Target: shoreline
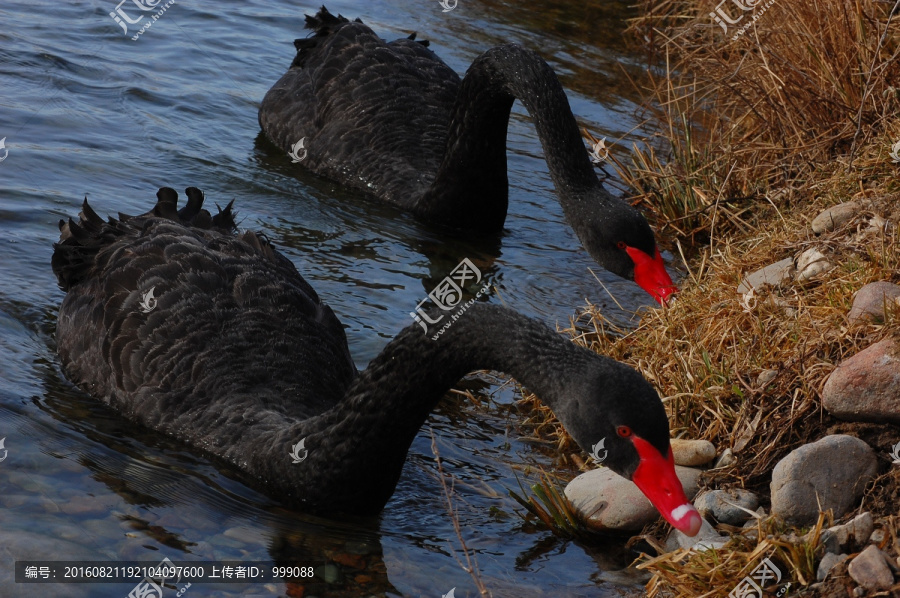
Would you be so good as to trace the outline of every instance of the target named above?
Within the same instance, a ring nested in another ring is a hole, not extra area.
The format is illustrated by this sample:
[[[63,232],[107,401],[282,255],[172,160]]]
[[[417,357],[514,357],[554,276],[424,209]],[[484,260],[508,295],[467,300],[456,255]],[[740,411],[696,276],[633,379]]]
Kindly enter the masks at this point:
[[[703,546],[665,538],[669,528],[658,519],[639,533],[658,549],[640,559],[638,567],[652,574],[646,589],[649,596],[726,596],[767,557],[779,568],[778,584],[765,586],[765,593],[808,596],[874,595],[878,589],[900,595],[900,526],[896,512],[900,491],[900,393],[878,387],[879,366],[891,367],[886,379],[900,380],[900,303],[885,295],[860,312],[868,288],[900,295],[900,105],[900,67],[892,57],[900,45],[900,20],[881,4],[864,0],[849,9],[837,0],[798,8],[770,2],[745,25],[755,27],[754,36],[724,36],[701,3],[644,0],[629,32],[647,49],[653,97],[646,110],[657,135],[636,145],[629,164],[614,160],[617,172],[634,192],[632,200],[655,221],[659,239],[671,240],[686,272],[678,297],[669,307],[645,310],[635,330],[618,329],[592,304],[581,309],[566,332],[578,343],[639,369],[657,388],[669,412],[672,437],[712,443],[717,460],[701,467],[700,491],[750,492],[758,499],[759,511],[728,523],[707,514],[714,527]],[[816,502],[799,514],[800,496],[785,497],[784,483],[810,483],[825,468],[851,500],[820,513]],[[866,401],[839,395],[841,373],[862,365],[852,381]],[[569,454],[574,444],[557,425],[549,435]],[[576,447],[569,462],[582,471],[595,469]],[[865,558],[884,578],[870,585],[862,572]],[[851,73],[839,65],[864,64],[866,73]],[[810,471],[814,450],[828,458]],[[523,400],[533,409],[544,410],[530,395]],[[829,43],[842,49],[829,55]]]

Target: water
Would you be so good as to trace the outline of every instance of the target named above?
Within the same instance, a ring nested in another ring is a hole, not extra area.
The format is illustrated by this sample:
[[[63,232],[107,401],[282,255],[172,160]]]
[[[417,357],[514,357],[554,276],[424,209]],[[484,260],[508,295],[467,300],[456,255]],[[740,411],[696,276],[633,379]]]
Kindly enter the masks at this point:
[[[593,263],[563,220],[531,122],[517,104],[510,127],[510,206],[506,232],[491,239],[451,239],[394,209],[342,191],[331,183],[301,171],[258,140],[258,102],[289,65],[303,15],[318,8],[285,0],[177,1],[135,42],[108,17],[116,1],[5,1],[0,9],[0,132],[9,153],[0,165],[0,430],[8,455],[0,466],[0,596],[125,596],[135,584],[22,586],[11,582],[15,559],[102,560],[221,559],[291,563],[326,561],[340,579],[326,588],[307,589],[307,596],[442,596],[454,587],[457,598],[477,595],[473,582],[455,561],[460,548],[440,492],[430,435],[433,429],[447,472],[458,479],[455,497],[464,536],[494,596],[614,596],[625,586],[613,572],[628,562],[615,539],[605,548],[587,548],[523,523],[506,493],[526,465],[551,466],[552,455],[518,439],[513,390],[475,380],[466,383],[481,400],[476,404],[451,394],[415,440],[396,494],[376,521],[330,521],[287,511],[176,442],[128,423],[71,386],[62,376],[54,346],[55,316],[62,296],[48,265],[59,219],[75,215],[86,193],[99,214],[146,212],[160,186],[204,188],[209,202],[235,201],[243,227],[262,230],[283,250],[345,323],[354,360],[362,368],[409,319],[409,311],[465,256],[477,262],[497,291],[491,298],[552,324],[564,324],[585,298],[605,306],[612,320],[627,321],[591,273],[629,310],[651,301],[638,287],[605,273]],[[613,141],[634,128],[631,90],[622,69],[638,77],[636,61],[620,49],[625,2],[545,0],[526,3],[460,0],[456,10],[444,14],[437,1],[374,0],[368,3],[328,2],[331,10],[362,19],[389,38],[417,31],[458,73],[489,46],[514,40],[540,51],[560,75],[581,124]],[[268,584],[192,585],[185,596],[298,596],[300,589],[276,582]]]

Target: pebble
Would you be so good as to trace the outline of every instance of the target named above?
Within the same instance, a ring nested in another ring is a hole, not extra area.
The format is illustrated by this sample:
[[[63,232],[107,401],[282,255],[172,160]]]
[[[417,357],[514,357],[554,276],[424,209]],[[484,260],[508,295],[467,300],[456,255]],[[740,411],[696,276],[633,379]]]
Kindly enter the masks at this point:
[[[826,530],[823,534],[821,540],[827,552],[836,553],[842,552],[851,548],[851,541],[857,545],[863,545],[873,532],[874,526],[874,522],[871,513],[866,512],[859,515],[846,524],[834,526]]]
[[[834,567],[848,558],[848,554],[840,554],[840,555],[828,552],[823,557],[819,564],[817,571],[817,581],[823,581]]]
[[[761,371],[757,377],[756,384],[757,388],[763,388],[774,380],[778,376],[778,371],[773,369],[767,369]]]
[[[673,529],[667,538],[666,547],[667,551],[671,552],[680,548],[683,549],[704,550],[721,548],[729,541],[729,537],[721,535],[705,518],[702,522],[701,528],[697,535],[693,537],[688,536],[677,529]]]
[[[870,534],[869,542],[877,544],[881,544],[884,540],[886,536],[884,529],[876,529]]]
[[[703,517],[712,517],[718,522],[736,526],[741,525],[753,516],[739,507],[742,507],[752,512],[759,507],[758,497],[753,493],[745,489],[733,488],[708,491],[702,494],[694,501],[694,505]]]
[[[872,345],[841,363],[830,375],[823,389],[822,396],[824,408],[834,416],[848,421],[883,423],[887,421],[900,424],[900,359],[897,355],[898,348],[892,339],[886,339]]]
[[[714,465],[715,469],[727,467],[733,464],[736,460],[732,449],[728,448],[722,453],[717,460]]]
[[[747,293],[752,289],[759,289],[767,285],[776,286],[782,282],[790,280],[793,276],[795,270],[793,258],[787,258],[758,270],[746,276],[739,285],[737,292],[742,295]]]
[[[799,256],[796,267],[795,280],[801,282],[809,280],[834,268],[834,265],[830,262],[825,254],[814,248],[810,248],[805,251]]]
[[[660,517],[658,512],[633,482],[613,472],[607,468],[599,468],[579,475],[568,484],[565,490],[565,495],[576,511],[592,528],[600,530],[605,529],[636,530]],[[683,485],[686,496],[690,500],[697,494],[700,470],[690,468],[675,466],[676,473]]]
[[[847,319],[852,323],[863,321],[883,322],[886,317],[886,311],[900,299],[900,285],[884,281],[868,283],[857,292]]]
[[[672,439],[670,443],[673,453],[675,464],[683,466],[695,466],[708,464],[715,459],[716,453],[714,445],[710,442],[706,440]]]
[[[864,589],[877,591],[889,589],[893,583],[893,575],[888,565],[886,556],[877,546],[870,545],[851,561],[848,569],[850,576]]]
[[[792,525],[813,525],[817,519],[820,505],[823,512],[833,508],[834,517],[840,517],[860,498],[867,483],[875,477],[877,470],[877,459],[873,450],[863,440],[847,435],[831,435],[797,448],[781,460],[773,470],[771,488],[772,513]]]
[[[853,201],[842,203],[827,209],[814,218],[811,224],[811,228],[816,235],[834,230],[838,228],[849,221],[862,210],[862,206],[858,203]]]

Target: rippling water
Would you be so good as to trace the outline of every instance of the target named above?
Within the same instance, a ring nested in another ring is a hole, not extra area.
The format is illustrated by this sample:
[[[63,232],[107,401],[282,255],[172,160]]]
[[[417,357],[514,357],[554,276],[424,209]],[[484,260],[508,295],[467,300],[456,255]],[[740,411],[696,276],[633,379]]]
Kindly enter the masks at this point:
[[[475,551],[485,583],[498,596],[618,596],[620,578],[612,574],[630,558],[614,549],[590,549],[522,523],[506,493],[526,465],[550,465],[550,456],[517,439],[513,391],[477,380],[465,383],[482,399],[477,405],[454,394],[443,403],[414,442],[396,494],[378,520],[330,521],[286,511],[178,443],[130,424],[74,388],[62,377],[54,346],[55,316],[62,297],[48,264],[59,218],[75,215],[85,194],[99,214],[147,211],[159,186],[200,186],[211,202],[235,201],[243,227],[263,230],[290,258],[346,324],[352,354],[361,368],[410,320],[408,313],[464,256],[478,262],[497,291],[491,298],[552,324],[565,322],[585,298],[606,306],[612,320],[627,321],[588,269],[592,270],[624,307],[632,309],[650,300],[638,287],[603,272],[591,261],[563,220],[533,127],[518,104],[509,129],[510,207],[506,232],[493,238],[450,239],[397,210],[339,190],[331,183],[301,171],[260,139],[256,116],[259,100],[289,65],[304,15],[318,6],[281,0],[177,1],[135,42],[109,17],[116,0],[54,2],[6,0],[0,7],[0,132],[8,152],[0,165],[0,430],[8,455],[0,464],[0,596],[125,596],[134,584],[25,586],[11,581],[15,559],[90,560],[232,559],[296,563],[328,561],[330,585],[307,589],[307,596],[442,596],[455,586],[457,598],[476,596],[475,586],[453,557],[458,543],[441,497],[431,443],[432,428],[448,473],[457,478],[456,501],[467,544]],[[640,72],[620,46],[625,3],[606,0],[543,0],[526,3],[462,0],[447,14],[436,1],[376,0],[366,3],[328,2],[331,10],[362,19],[388,38],[417,31],[458,73],[489,46],[513,40],[538,50],[559,73],[581,124],[613,140],[635,127],[625,71]],[[192,585],[185,596],[298,595],[299,588],[275,584]]]

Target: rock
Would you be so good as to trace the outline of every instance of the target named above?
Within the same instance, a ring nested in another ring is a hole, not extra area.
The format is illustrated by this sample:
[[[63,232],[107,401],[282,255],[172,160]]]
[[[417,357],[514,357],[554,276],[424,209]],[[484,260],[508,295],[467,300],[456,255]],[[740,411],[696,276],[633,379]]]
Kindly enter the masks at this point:
[[[676,465],[687,466],[695,466],[708,464],[715,458],[716,454],[714,445],[710,441],[702,440],[672,439],[670,442],[674,458]]]
[[[785,258],[785,259],[765,267],[750,274],[745,277],[739,286],[737,292],[742,295],[747,293],[752,289],[758,289],[767,285],[775,286],[792,278],[794,271],[794,264],[792,258]]]
[[[876,544],[881,544],[884,540],[886,536],[884,529],[875,529],[871,534],[869,538],[869,542]]]
[[[721,548],[728,542],[729,538],[720,534],[709,522],[704,519],[700,530],[696,536],[692,537],[686,535],[679,530],[673,528],[668,537],[666,543],[666,549],[671,552],[680,548],[685,549],[704,550]]]
[[[813,278],[834,268],[834,266],[823,253],[814,248],[810,248],[805,251],[799,256],[796,267],[795,280],[802,282]]]
[[[611,529],[636,530],[655,520],[660,516],[658,512],[633,482],[613,472],[607,468],[600,468],[583,473],[570,482],[565,489],[565,495],[576,511],[584,518],[588,525],[596,529]],[[690,501],[697,493],[700,470],[676,466],[676,472],[683,485],[686,496]]]
[[[816,522],[820,504],[823,511],[833,509],[835,517],[840,517],[859,499],[867,483],[875,477],[877,469],[877,460],[873,450],[863,441],[848,435],[831,435],[796,449],[783,458],[775,467],[772,474],[771,495],[772,513],[792,525],[812,525]]]
[[[863,321],[870,321],[881,322],[885,320],[888,309],[897,303],[900,298],[900,286],[886,281],[865,284],[856,294],[847,319],[852,323]]]
[[[823,581],[834,567],[848,558],[848,554],[840,554],[840,555],[828,552],[823,557],[819,564],[817,571],[817,581]]]
[[[875,545],[870,545],[851,561],[848,568],[850,576],[863,588],[876,591],[889,589],[893,583],[893,575],[888,565],[886,555]]]
[[[862,206],[858,202],[850,201],[832,207],[824,211],[814,218],[811,225],[812,229],[815,234],[821,234],[838,228],[849,221],[862,210]]]
[[[732,449],[728,448],[723,451],[722,455],[718,458],[714,465],[715,469],[727,467],[733,464],[736,460],[733,453]]]
[[[851,548],[851,542],[859,546],[864,545],[872,533],[874,526],[873,519],[870,512],[866,512],[859,515],[846,524],[834,526],[828,529],[823,535],[822,540],[827,552],[838,553]]]
[[[735,488],[724,490],[714,490],[702,493],[693,503],[703,517],[712,517],[718,522],[736,526],[741,525],[753,516],[737,507],[742,507],[752,512],[760,505],[757,496],[753,493],[743,489]]]
[[[886,339],[872,345],[841,363],[830,375],[823,389],[822,396],[824,408],[834,416],[848,421],[885,423],[885,421],[900,423],[900,359],[897,355],[897,348],[893,340]]]
[[[761,371],[757,377],[756,384],[757,388],[763,388],[774,380],[778,376],[778,371],[773,369],[767,369]]]

